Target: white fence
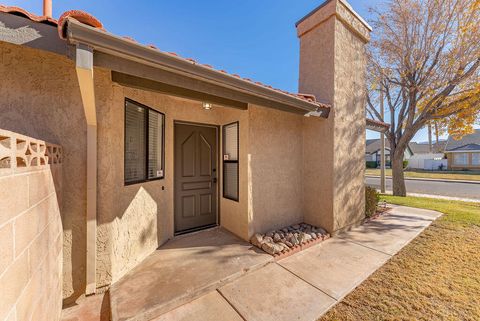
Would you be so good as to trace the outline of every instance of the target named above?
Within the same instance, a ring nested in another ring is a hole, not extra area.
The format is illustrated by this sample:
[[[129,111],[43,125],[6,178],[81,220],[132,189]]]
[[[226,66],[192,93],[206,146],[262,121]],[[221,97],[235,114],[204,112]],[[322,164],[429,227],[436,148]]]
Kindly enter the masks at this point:
[[[438,160],[434,160],[428,159],[429,160],[425,160],[423,169],[428,170],[447,170],[448,161],[445,159]]]
[[[443,171],[447,169],[447,160],[442,158],[445,156],[442,154],[417,154],[408,159],[408,168],[411,169],[434,170],[438,170],[442,167]]]

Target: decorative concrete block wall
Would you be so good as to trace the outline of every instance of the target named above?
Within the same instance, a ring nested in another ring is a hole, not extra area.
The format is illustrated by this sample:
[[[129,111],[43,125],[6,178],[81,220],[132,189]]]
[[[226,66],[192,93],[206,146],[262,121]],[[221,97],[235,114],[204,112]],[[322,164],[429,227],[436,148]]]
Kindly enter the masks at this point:
[[[16,321],[43,320],[59,320],[62,306],[62,248],[63,240],[62,225],[60,213],[62,147],[0,129],[0,320]]]

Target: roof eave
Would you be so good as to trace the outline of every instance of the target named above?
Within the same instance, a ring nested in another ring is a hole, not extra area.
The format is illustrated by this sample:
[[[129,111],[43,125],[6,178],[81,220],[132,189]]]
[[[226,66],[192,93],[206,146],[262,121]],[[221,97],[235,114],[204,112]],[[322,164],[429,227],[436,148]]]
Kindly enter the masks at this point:
[[[305,111],[305,115],[310,112],[319,112],[321,118],[327,118],[329,114],[330,108],[325,105],[319,105],[264,86],[260,86],[254,83],[213,69],[175,56],[108,33],[89,26],[79,22],[74,19],[68,19],[66,29],[66,36],[68,41],[73,44],[81,43],[92,47],[94,50],[155,67],[161,69],[176,73],[196,79],[228,88],[290,106],[293,112]]]

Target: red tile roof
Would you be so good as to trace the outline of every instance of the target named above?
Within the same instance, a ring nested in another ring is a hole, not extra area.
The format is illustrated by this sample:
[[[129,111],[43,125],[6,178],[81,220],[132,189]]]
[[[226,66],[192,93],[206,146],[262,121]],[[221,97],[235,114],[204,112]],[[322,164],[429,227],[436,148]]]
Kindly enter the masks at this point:
[[[378,126],[383,127],[388,129],[390,126],[390,124],[386,123],[377,120],[366,118],[367,126]]]
[[[36,22],[49,24],[55,26],[59,25],[58,24],[57,20],[49,17],[43,16],[38,16],[23,9],[19,7],[13,6],[5,6],[0,4],[0,12],[8,13],[20,16],[22,16]]]
[[[21,8],[9,6],[0,5],[0,12],[8,13],[22,16],[36,22],[49,24],[57,27],[60,38],[65,39],[65,26],[68,18],[72,18],[82,23],[95,28],[104,32],[106,32],[101,22],[93,16],[83,11],[77,10],[73,10],[63,13],[58,21],[48,17],[35,15]],[[232,76],[257,85],[266,88],[288,95],[324,108],[330,108],[330,106],[316,101],[315,96],[310,94],[292,93],[282,90],[274,88],[271,86],[259,82],[255,82],[248,78],[243,78],[236,74],[230,74]],[[219,70],[210,65],[202,64],[191,58],[184,58],[175,53],[169,52],[163,52],[181,59],[183,59],[197,65],[212,69],[218,72],[229,74],[225,70]],[[143,46],[160,51],[155,45],[144,45]],[[138,42],[134,39],[129,37],[122,37],[125,39],[134,42]]]
[[[68,18],[72,18],[82,23],[101,30],[105,31],[101,22],[93,16],[83,11],[77,10],[69,10],[71,11],[64,12],[61,16],[58,21],[58,30],[60,38],[65,39],[65,28],[64,28]]]

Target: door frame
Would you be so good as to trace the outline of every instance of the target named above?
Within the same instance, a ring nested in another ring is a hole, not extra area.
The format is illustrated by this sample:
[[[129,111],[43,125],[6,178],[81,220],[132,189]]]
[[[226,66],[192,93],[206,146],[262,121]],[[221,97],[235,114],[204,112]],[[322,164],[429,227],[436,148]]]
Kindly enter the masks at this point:
[[[222,177],[220,177],[220,151],[221,153],[220,144],[220,126],[215,124],[202,123],[173,119],[173,152],[172,162],[173,176],[173,207],[173,228],[174,236],[177,236],[196,232],[218,226],[220,225],[220,185]],[[217,180],[216,193],[217,197],[216,198],[216,222],[214,225],[210,225],[191,229],[184,231],[179,232],[175,231],[175,203],[176,197],[175,193],[176,189],[175,162],[175,127],[177,124],[184,125],[188,125],[192,126],[214,128],[216,133],[216,144],[217,144],[215,161],[216,165]]]

